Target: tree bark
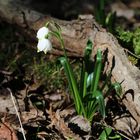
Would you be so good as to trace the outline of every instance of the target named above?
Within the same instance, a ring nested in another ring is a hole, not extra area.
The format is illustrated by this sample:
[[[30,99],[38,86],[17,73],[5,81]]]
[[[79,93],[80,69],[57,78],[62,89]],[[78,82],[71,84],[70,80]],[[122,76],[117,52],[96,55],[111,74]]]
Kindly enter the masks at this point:
[[[140,70],[129,62],[126,55],[124,51],[120,46],[117,40],[113,35],[109,33],[104,29],[99,26],[91,15],[87,15],[79,16],[78,20],[67,21],[61,20],[47,16],[35,11],[28,9],[19,3],[15,3],[14,0],[2,0],[0,3],[0,16],[5,20],[10,23],[15,24],[22,28],[25,33],[31,37],[36,44],[36,32],[40,27],[44,26],[46,22],[52,20],[60,25],[62,29],[62,33],[66,49],[69,55],[78,57],[82,57],[83,55],[87,40],[89,39],[93,42],[94,46],[94,50],[92,56],[93,60],[95,55],[98,48],[101,48],[102,51],[108,50],[107,61],[105,66],[108,72],[113,64],[114,66],[112,73],[112,79],[118,82],[122,82],[123,94],[125,97],[122,101],[131,114],[132,118],[135,123],[132,124],[134,129],[139,129],[140,119]],[[54,46],[54,50],[50,53],[62,54],[62,52],[59,43],[56,39],[52,37],[52,42]],[[116,121],[116,128],[120,129],[118,124],[121,122]],[[123,127],[124,125],[128,126],[128,122],[122,121],[124,122]],[[115,59],[115,61],[112,60]]]

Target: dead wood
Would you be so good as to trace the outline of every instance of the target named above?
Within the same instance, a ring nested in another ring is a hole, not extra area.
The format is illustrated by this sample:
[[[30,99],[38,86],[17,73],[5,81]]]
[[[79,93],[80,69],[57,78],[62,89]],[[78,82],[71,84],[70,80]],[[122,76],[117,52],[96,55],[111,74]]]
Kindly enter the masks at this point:
[[[36,11],[34,11],[30,9],[28,9],[21,4],[20,3],[16,3],[15,0],[3,0],[1,1],[0,2],[0,16],[5,20],[10,23],[18,25],[19,27],[23,29],[24,33],[28,34],[31,38],[35,38],[36,32],[40,27],[44,26],[44,24],[48,21],[52,20],[59,24],[61,26],[64,40],[65,40],[66,49],[69,54],[69,55],[82,57],[85,46],[88,39],[92,40],[94,44],[94,49],[92,57],[93,59],[97,48],[101,48],[103,50],[108,50],[108,64],[106,65],[108,70],[114,65],[114,66],[112,73],[112,79],[118,82],[122,82],[123,92],[125,96],[123,100],[123,102],[133,117],[136,123],[131,124],[134,128],[135,129],[139,129],[138,123],[139,125],[140,123],[140,71],[133,65],[129,62],[125,53],[118,43],[118,42],[114,36],[99,26],[95,21],[93,17],[88,15],[82,16],[81,16],[76,20],[68,21],[64,21],[53,18],[42,14]],[[51,38],[54,45],[54,51],[51,53],[62,54],[61,47],[60,49],[59,43],[55,38]],[[129,124],[123,121],[124,130],[125,132],[126,127],[124,126]],[[116,126],[119,130],[119,121],[118,120]],[[115,64],[113,64],[113,56],[115,60]]]

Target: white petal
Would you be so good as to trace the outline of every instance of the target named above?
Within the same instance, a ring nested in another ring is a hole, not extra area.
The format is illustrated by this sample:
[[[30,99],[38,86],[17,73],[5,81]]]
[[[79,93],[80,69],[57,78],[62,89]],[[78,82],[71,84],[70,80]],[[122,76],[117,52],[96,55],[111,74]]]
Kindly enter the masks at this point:
[[[46,39],[42,39],[40,40],[39,41],[37,47],[37,52],[44,51],[45,54],[52,49],[52,45],[50,41],[51,40]]]
[[[45,27],[43,27],[39,29],[37,33],[37,37],[38,39],[42,39],[45,38],[46,34],[47,36],[49,32],[49,29]]]

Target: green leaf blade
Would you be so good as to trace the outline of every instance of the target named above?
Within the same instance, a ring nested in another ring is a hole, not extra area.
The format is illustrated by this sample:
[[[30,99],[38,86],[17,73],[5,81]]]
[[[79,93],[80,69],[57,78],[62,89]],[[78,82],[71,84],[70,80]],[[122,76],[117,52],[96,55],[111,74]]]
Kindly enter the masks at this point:
[[[98,91],[96,91],[95,96],[95,97],[97,100],[97,101],[99,108],[101,114],[104,119],[105,117],[105,113],[106,115],[105,111],[105,107],[104,98],[102,92]]]

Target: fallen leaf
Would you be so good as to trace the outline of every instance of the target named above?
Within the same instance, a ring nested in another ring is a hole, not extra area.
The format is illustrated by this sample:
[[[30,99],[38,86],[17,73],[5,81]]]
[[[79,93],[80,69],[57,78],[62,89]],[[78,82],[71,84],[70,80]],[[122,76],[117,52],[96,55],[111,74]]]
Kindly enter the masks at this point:
[[[72,132],[70,128],[68,127],[68,123],[64,121],[64,120],[60,115],[61,113],[60,112],[62,111],[58,110],[55,112],[54,112],[51,107],[48,111],[47,109],[47,113],[49,114],[49,119],[50,117],[51,121],[50,127],[55,126],[56,129],[62,134],[63,134],[63,136],[67,139],[72,138],[76,140],[82,140],[82,138],[78,135]]]
[[[91,128],[89,121],[82,116],[78,116],[78,115],[74,117],[68,122],[76,124],[80,127],[81,131],[82,130],[86,132],[90,132]]]
[[[10,123],[9,125],[6,121],[5,123],[1,123],[0,126],[0,140],[18,140],[16,135],[13,129],[10,125]]]

